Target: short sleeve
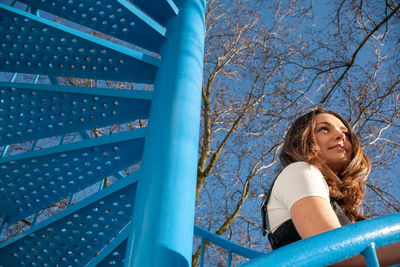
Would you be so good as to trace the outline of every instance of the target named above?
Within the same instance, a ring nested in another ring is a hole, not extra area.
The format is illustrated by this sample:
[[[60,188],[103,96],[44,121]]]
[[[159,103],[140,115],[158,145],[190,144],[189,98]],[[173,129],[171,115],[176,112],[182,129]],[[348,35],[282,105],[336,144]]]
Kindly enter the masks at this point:
[[[281,204],[286,207],[289,211],[294,203],[303,198],[311,196],[316,196],[321,197],[329,201],[329,188],[321,172],[314,166],[305,162],[298,162],[288,165],[277,178],[274,187],[274,195]]]

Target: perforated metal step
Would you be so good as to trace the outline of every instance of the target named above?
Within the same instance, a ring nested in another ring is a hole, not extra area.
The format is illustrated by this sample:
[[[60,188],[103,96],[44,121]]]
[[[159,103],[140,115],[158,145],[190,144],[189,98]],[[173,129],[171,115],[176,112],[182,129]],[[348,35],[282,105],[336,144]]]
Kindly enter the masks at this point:
[[[65,134],[73,132],[129,122],[139,119],[146,119],[149,112],[152,94],[150,91],[134,91],[98,88],[24,84],[18,83],[8,83],[0,82],[0,145],[17,143]]]
[[[140,161],[144,144],[144,137],[145,129],[138,129],[133,131],[116,134],[55,147],[21,154],[0,159],[0,217],[6,216],[8,224],[12,224],[35,213],[48,206],[111,175]]]
[[[128,237],[130,228],[129,224],[115,239],[111,241],[109,245],[99,253],[97,257],[92,260],[86,267],[105,266],[124,266],[127,244]]]
[[[8,6],[0,4],[0,71],[74,77],[137,82],[138,83],[153,83],[156,71],[160,63],[158,59],[143,53],[81,32]]]
[[[178,7],[175,5],[174,1],[170,0],[155,0],[151,1],[145,0],[131,0],[132,3],[139,7],[147,13],[151,15],[154,19],[158,21],[162,24],[165,25],[166,21],[171,17],[177,15],[179,11]]]
[[[104,34],[116,37],[120,39],[142,47],[149,50],[159,52],[161,46],[165,38],[165,28],[155,22],[143,12],[129,2],[122,0],[117,1],[105,0],[72,0],[68,1],[58,0],[44,0],[40,1],[20,0],[35,9],[42,10],[85,26],[100,32]]]
[[[5,242],[0,245],[0,266],[6,267],[11,266],[84,266],[91,260],[97,256],[128,224],[133,211],[133,201],[136,190],[136,182],[137,177],[131,176],[114,184],[79,203],[75,206],[64,211],[54,216],[50,219]]]
[[[125,261],[126,250],[127,244],[127,237],[118,247],[109,254],[108,255],[106,258],[97,265],[95,266],[123,266]]]

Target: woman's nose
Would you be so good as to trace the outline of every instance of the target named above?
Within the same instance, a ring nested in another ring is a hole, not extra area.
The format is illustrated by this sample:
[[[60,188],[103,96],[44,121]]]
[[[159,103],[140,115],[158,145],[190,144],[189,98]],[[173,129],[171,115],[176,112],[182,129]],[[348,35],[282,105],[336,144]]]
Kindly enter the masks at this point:
[[[346,135],[341,131],[337,131],[336,138],[336,140],[344,140]]]

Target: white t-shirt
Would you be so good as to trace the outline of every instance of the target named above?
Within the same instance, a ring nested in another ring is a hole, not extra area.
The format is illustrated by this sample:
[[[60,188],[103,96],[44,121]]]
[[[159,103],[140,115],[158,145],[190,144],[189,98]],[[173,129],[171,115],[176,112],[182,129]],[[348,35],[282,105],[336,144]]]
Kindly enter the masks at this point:
[[[329,201],[329,188],[321,172],[314,166],[305,162],[296,162],[286,166],[278,176],[273,187],[267,207],[270,229],[273,232],[283,223],[291,218],[290,213],[290,209],[294,203],[303,198],[310,196],[319,196]]]

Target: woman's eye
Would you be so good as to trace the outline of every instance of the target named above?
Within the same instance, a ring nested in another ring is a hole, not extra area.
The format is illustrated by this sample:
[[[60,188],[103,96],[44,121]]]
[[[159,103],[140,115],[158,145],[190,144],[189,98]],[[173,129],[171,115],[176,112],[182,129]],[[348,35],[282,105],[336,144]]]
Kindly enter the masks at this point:
[[[321,131],[328,132],[328,128],[326,127],[321,127],[321,129],[320,127],[318,131]]]

